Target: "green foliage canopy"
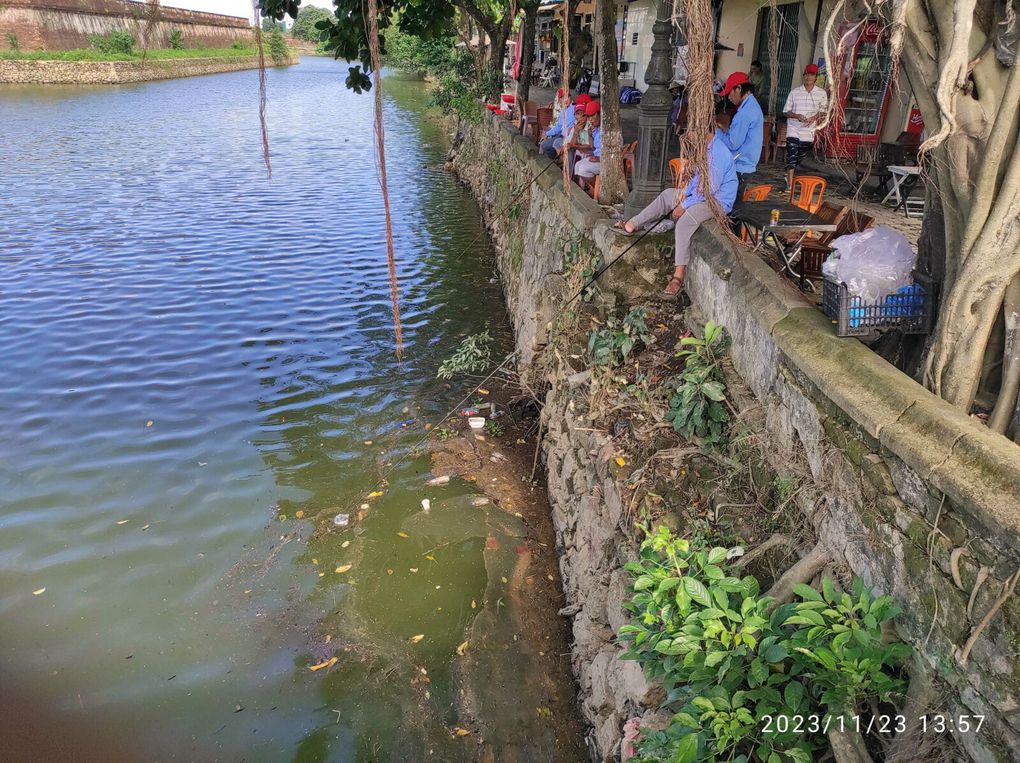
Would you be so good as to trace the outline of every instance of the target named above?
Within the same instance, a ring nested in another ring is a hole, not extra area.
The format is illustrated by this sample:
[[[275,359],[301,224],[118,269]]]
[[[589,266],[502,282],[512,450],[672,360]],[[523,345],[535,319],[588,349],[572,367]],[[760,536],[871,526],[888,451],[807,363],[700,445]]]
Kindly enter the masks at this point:
[[[316,24],[321,21],[334,21],[334,17],[328,10],[314,6],[308,6],[300,9],[291,29],[292,36],[296,38],[314,42],[319,41],[322,34],[320,30],[316,28]]]
[[[366,19],[362,3],[358,0],[334,0],[335,16],[317,21],[314,25],[324,42],[324,47],[333,53],[335,58],[357,63],[350,67],[346,83],[347,87],[359,93],[371,89],[371,66]],[[381,32],[393,26],[402,32],[427,40],[449,34],[457,6],[450,0],[380,0],[378,25]],[[280,20],[286,15],[298,18],[300,0],[260,0],[260,8],[263,15]],[[385,38],[381,33],[380,50],[385,54]]]

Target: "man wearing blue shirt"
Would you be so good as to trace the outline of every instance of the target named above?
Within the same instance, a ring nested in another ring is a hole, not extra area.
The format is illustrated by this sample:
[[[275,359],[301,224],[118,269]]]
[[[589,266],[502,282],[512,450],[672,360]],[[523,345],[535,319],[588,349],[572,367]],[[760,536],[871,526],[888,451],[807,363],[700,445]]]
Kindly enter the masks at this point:
[[[728,129],[719,128],[716,133],[717,137],[732,153],[738,175],[738,198],[742,198],[747,176],[755,171],[762,152],[764,127],[764,116],[759,104],[753,94],[753,87],[746,73],[737,72],[730,75],[721,93],[738,109],[731,119]]]
[[[617,222],[613,227],[629,235],[638,228],[668,220],[674,220],[675,247],[674,274],[662,295],[664,299],[675,300],[683,286],[685,272],[690,256],[690,243],[694,234],[701,225],[713,217],[713,211],[702,192],[700,171],[697,171],[682,191],[672,187],[665,190],[648,206],[630,220]],[[709,133],[705,137],[708,142],[707,154],[709,174],[709,193],[716,201],[722,213],[727,214],[731,211],[736,200],[738,182],[733,156],[723,142]]]
[[[585,112],[591,131],[592,153],[578,160],[574,167],[574,173],[577,177],[589,180],[599,174],[601,170],[600,156],[601,152],[600,101],[592,100],[585,107]]]
[[[560,102],[560,108],[559,117],[556,123],[548,128],[539,148],[541,153],[545,154],[549,159],[556,160],[558,150],[562,148],[565,137],[573,126],[575,121],[574,109],[571,107],[569,91],[562,89],[556,94]]]

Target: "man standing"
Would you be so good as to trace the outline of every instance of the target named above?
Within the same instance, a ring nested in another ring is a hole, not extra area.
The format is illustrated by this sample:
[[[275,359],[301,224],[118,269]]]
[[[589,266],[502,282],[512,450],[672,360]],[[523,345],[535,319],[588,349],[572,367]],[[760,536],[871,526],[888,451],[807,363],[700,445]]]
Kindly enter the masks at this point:
[[[630,235],[638,228],[656,224],[665,219],[674,221],[675,246],[674,271],[673,276],[662,294],[662,299],[675,300],[682,289],[687,265],[690,258],[690,243],[694,234],[702,224],[713,217],[713,211],[702,192],[700,171],[697,171],[683,190],[668,187],[647,207],[629,220],[619,221],[612,226],[626,235]],[[707,132],[704,137],[708,143],[707,154],[709,177],[709,195],[715,199],[722,213],[729,214],[737,197],[737,179],[733,158],[729,150],[718,138]]]
[[[600,102],[594,100],[585,105],[585,112],[590,130],[590,136],[592,147],[592,154],[577,161],[574,170],[576,177],[590,179],[599,174],[601,170],[600,157],[601,139],[600,118]]]
[[[716,134],[717,139],[731,151],[738,176],[738,199],[742,199],[747,177],[755,171],[762,152],[764,129],[764,118],[761,108],[753,94],[753,87],[747,74],[743,72],[737,72],[729,75],[721,95],[726,97],[737,109],[730,122],[728,129],[720,126]]]
[[[794,174],[807,152],[813,148],[816,126],[825,116],[828,106],[828,98],[824,89],[815,87],[818,71],[818,67],[812,63],[805,67],[802,80],[804,85],[791,90],[785,103],[783,116],[787,118],[786,158],[785,165],[787,172],[787,191],[792,189]]]
[[[759,98],[768,97],[762,86],[766,83],[762,64],[758,59],[751,62],[749,70],[749,80],[754,89],[754,94]]]

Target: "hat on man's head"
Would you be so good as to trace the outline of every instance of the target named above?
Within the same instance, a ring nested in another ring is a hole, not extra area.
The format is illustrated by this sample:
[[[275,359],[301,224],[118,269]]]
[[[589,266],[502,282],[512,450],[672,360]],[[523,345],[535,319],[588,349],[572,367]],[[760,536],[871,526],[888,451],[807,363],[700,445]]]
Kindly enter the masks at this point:
[[[581,104],[579,103],[574,106],[574,110],[575,116],[581,114],[579,115],[584,115],[586,111],[586,104]]]
[[[601,109],[600,102],[596,100],[592,100],[585,105],[585,112],[586,116],[592,116],[600,113]]]
[[[819,71],[819,67],[814,64],[807,64],[803,72],[805,75],[810,74],[818,75]]]
[[[740,85],[749,83],[749,79],[747,73],[743,72],[735,72],[728,77],[726,81],[723,89],[720,93],[721,96],[725,96],[736,87]]]
[[[576,100],[576,104],[580,105],[584,105],[588,103],[592,100],[589,94],[583,93],[578,96]]]

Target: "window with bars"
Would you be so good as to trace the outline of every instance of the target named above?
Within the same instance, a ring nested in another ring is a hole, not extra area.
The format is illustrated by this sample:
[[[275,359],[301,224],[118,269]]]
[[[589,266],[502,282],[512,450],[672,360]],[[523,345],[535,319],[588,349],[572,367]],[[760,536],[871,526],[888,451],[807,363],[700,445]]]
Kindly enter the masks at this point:
[[[776,114],[781,112],[789,92],[793,88],[799,37],[799,22],[802,3],[791,3],[775,7],[778,14],[779,49],[777,58],[778,82],[776,101],[774,106]],[[767,6],[759,10],[759,34],[756,53],[754,57],[762,62],[764,74],[761,91],[755,93],[764,111],[769,112],[769,100],[771,71],[770,52],[770,18],[771,8]]]
[[[632,36],[632,39],[631,43],[634,47],[638,45],[639,34],[638,32],[634,32]]]

